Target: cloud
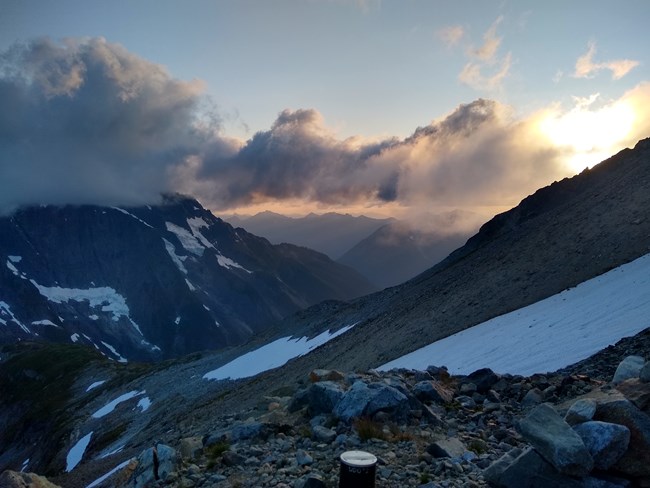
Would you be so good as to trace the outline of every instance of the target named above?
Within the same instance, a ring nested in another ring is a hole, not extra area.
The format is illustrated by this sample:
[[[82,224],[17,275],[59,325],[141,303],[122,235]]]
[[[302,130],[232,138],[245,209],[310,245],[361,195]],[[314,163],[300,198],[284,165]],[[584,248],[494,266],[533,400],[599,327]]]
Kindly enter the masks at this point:
[[[98,39],[66,40],[58,44],[46,38],[15,46],[0,54],[0,153],[0,209],[5,211],[25,204],[140,203],[158,201],[161,192],[170,191],[168,172],[185,161],[204,140],[205,131],[197,130],[195,114],[200,104],[202,88],[200,83],[175,80],[160,66],[149,62],[129,52],[121,46]]]
[[[501,57],[497,55],[503,38],[497,36],[497,29],[503,20],[503,16],[499,16],[492,24],[483,36],[484,41],[482,45],[477,48],[472,46],[468,48],[466,53],[469,59],[458,76],[459,81],[479,91],[494,91],[500,88],[504,80],[509,74],[512,62],[512,57],[510,52]]]
[[[596,53],[596,43],[592,41],[589,43],[587,52],[578,58],[575,66],[574,77],[579,78],[593,78],[597,72],[604,70],[610,70],[612,74],[612,79],[617,80],[625,76],[640,63],[638,61],[626,59],[614,60],[602,62],[595,62],[593,59]]]
[[[190,174],[185,174],[183,180],[191,183],[187,189],[218,210],[272,201],[299,199],[331,205],[380,204],[460,206],[505,205],[514,204],[522,197],[554,179],[564,176],[551,147],[534,139],[532,125],[514,119],[509,108],[491,100],[480,99],[463,105],[442,119],[415,130],[411,136],[402,140],[393,138],[377,141],[367,141],[360,139],[339,139],[325,125],[319,113],[314,110],[282,111],[269,131],[258,132],[234,155],[225,158],[206,154],[203,163],[195,166]]]
[[[502,40],[502,38],[496,35],[496,29],[503,20],[503,16],[499,16],[486,32],[483,37],[484,41],[483,45],[477,48],[472,48],[470,52],[471,56],[480,60],[486,63],[491,63],[495,62],[495,57]]]
[[[462,26],[458,25],[454,25],[443,28],[436,33],[437,37],[448,47],[452,47],[456,45],[460,42],[464,35],[464,30]]]
[[[509,52],[501,61],[496,71],[492,70],[491,74],[484,74],[485,65],[479,63],[469,62],[464,67],[458,77],[461,82],[479,91],[494,91],[500,88],[503,81],[509,73],[511,65],[511,55]]]
[[[0,185],[0,209],[5,211],[26,204],[82,204],[134,205],[158,201],[161,192],[181,191],[197,197],[208,207],[221,212],[256,204],[295,202],[328,206],[476,207],[512,205],[540,187],[570,174],[564,161],[579,149],[558,145],[539,131],[540,114],[518,119],[508,106],[483,98],[461,105],[445,116],[417,129],[407,138],[340,138],[314,109],[282,110],[269,129],[257,132],[247,141],[237,141],[223,134],[219,112],[202,93],[201,83],[175,80],[164,69],[102,39],[70,40],[58,43],[43,39],[14,47],[0,55]],[[650,127],[644,108],[650,106],[650,85],[645,84],[623,96],[626,106],[635,107],[633,133],[619,143],[628,143],[630,137],[647,137]],[[595,111],[599,98],[575,99],[580,111]],[[559,108],[552,114],[557,121],[568,120]],[[479,70],[476,80],[489,84]]]

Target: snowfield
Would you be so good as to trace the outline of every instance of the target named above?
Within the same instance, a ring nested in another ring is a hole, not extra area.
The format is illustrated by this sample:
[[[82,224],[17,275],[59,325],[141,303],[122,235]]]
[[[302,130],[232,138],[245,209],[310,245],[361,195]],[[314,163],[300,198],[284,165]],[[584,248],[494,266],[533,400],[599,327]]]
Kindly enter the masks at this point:
[[[498,373],[528,375],[553,371],[582,360],[625,337],[634,335],[650,326],[650,253],[633,261],[546,299],[452,335],[378,367],[382,371],[398,368],[422,370],[431,365],[446,366],[451,374],[468,374],[480,368],[487,367]]]
[[[332,339],[346,332],[357,324],[353,324],[342,328],[333,333],[328,330],[311,339],[304,337],[297,338],[289,337],[283,337],[243,355],[220,367],[205,374],[202,378],[212,380],[235,379],[250,377],[260,373],[283,365],[291,359],[301,356]]]

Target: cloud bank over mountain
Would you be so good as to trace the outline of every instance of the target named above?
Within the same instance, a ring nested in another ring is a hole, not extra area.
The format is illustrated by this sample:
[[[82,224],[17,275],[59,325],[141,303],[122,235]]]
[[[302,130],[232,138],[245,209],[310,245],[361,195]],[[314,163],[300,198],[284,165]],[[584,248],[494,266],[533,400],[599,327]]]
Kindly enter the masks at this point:
[[[184,192],[194,195],[213,210],[226,210],[256,203],[294,199],[336,205],[365,203],[376,204],[467,206],[512,205],[537,188],[570,174],[563,162],[568,150],[539,135],[539,114],[522,119],[500,102],[482,99],[461,105],[450,114],[417,129],[408,138],[386,137],[370,140],[357,137],[342,139],[326,125],[320,113],[313,109],[283,110],[268,130],[256,132],[248,141],[235,140],[223,133],[219,113],[205,96],[201,82],[176,80],[163,68],[101,38],[54,41],[45,38],[17,45],[0,54],[0,191],[0,208],[4,213],[24,204],[95,204],[130,205],[157,202],[162,192]],[[650,86],[641,85],[627,95],[632,101],[650,97]],[[648,117],[639,115],[634,136],[649,129]]]

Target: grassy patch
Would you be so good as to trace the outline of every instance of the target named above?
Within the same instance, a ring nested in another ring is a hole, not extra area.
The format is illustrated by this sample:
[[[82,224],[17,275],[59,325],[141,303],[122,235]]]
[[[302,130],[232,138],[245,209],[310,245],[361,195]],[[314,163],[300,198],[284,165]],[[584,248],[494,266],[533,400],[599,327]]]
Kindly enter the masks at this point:
[[[208,460],[207,462],[207,466],[210,470],[216,465],[217,461],[224,453],[230,449],[230,443],[223,441],[214,444],[205,449],[205,453]]]
[[[353,422],[353,426],[362,441],[366,441],[375,438],[373,439],[387,440],[387,435],[383,432],[383,428],[381,424],[366,417],[362,417],[357,419]]]

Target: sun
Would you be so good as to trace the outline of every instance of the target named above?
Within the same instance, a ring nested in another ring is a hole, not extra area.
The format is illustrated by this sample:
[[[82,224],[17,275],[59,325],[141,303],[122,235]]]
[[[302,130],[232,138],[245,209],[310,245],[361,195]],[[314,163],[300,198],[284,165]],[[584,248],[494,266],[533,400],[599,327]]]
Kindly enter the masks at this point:
[[[597,108],[592,108],[598,94],[586,99],[576,99],[576,106],[568,112],[562,113],[558,109],[549,110],[542,119],[540,123],[540,130],[554,145],[566,151],[566,161],[567,169],[577,173],[586,168],[591,167],[619,151],[632,132],[635,119],[635,112],[631,104],[627,100],[619,101]]]

